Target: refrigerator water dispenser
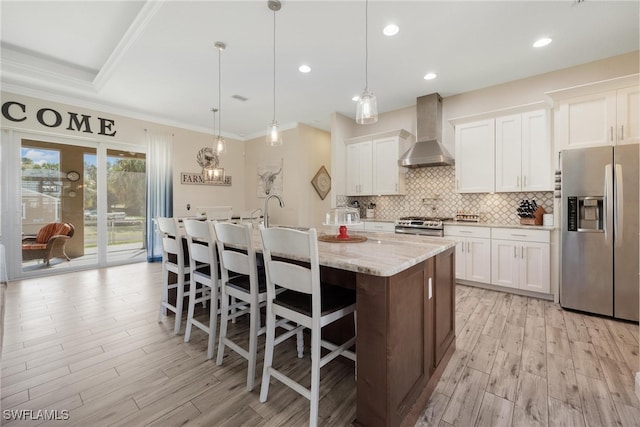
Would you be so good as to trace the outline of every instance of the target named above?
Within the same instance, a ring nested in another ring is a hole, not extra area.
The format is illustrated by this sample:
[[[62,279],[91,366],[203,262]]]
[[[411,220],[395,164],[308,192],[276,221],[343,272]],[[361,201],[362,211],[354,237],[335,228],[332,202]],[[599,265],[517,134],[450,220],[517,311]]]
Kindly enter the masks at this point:
[[[574,197],[568,197],[568,211],[569,216],[568,221],[568,227],[569,231],[588,232],[604,232],[604,223],[603,219],[604,197],[595,197],[591,196],[585,197]]]

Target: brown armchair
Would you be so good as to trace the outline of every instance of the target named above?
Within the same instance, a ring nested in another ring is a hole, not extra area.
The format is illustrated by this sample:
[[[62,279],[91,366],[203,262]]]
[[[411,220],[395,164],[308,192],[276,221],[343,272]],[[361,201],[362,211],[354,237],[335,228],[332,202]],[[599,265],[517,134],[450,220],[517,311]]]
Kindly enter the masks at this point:
[[[40,229],[35,237],[24,237],[22,240],[22,253],[24,261],[42,258],[48,267],[52,258],[66,258],[69,262],[70,260],[65,251],[65,243],[73,236],[75,228],[72,223],[48,223]]]

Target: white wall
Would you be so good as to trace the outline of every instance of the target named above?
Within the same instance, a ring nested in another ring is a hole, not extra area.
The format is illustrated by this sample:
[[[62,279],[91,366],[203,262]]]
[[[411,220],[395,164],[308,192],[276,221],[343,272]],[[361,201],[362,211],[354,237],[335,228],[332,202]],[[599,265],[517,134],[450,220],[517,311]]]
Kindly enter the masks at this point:
[[[265,198],[257,196],[258,181],[257,166],[263,162],[276,162],[283,159],[283,188],[282,197],[285,203],[285,208],[280,208],[276,200],[270,200],[269,215],[271,224],[281,224],[297,226],[320,226],[324,213],[330,208],[331,192],[322,202],[310,182],[319,168],[324,165],[327,170],[331,170],[330,137],[327,132],[300,124],[296,128],[283,131],[283,145],[279,147],[267,147],[263,137],[245,141],[245,155],[244,159],[245,171],[245,181],[244,192],[246,209],[264,208]]]
[[[225,169],[225,175],[232,175],[232,186],[192,185],[181,183],[181,172],[201,173],[201,169],[196,160],[197,153],[203,147],[213,145],[213,136],[191,131],[174,131],[173,144],[174,216],[187,216],[195,214],[195,208],[199,206],[232,206],[234,214],[240,214],[244,209],[244,195],[245,173],[243,152],[245,147],[243,142],[226,138],[227,146],[227,153],[220,157],[220,167]],[[187,211],[187,204],[191,204],[191,210]]]

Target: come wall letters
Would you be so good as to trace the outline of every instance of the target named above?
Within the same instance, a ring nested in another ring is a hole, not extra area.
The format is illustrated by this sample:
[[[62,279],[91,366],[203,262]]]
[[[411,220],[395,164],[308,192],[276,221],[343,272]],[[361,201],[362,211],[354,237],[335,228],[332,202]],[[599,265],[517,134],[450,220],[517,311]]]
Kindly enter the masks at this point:
[[[39,108],[35,114],[36,119],[39,124],[48,128],[56,128],[65,125],[67,130],[93,134],[91,116],[72,112],[67,112],[65,116],[59,112],[51,108]],[[26,105],[15,101],[9,101],[3,103],[1,108],[3,117],[8,120],[14,122],[21,122],[27,120],[28,113]],[[98,130],[97,134],[111,137],[115,136],[117,131],[113,129],[115,125],[115,120],[97,117],[97,123],[94,128]]]

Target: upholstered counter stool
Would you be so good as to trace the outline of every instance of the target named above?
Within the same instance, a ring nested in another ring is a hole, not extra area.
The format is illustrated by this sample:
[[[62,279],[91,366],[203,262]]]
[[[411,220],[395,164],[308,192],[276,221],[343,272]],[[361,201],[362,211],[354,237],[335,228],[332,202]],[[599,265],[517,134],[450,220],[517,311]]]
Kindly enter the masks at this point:
[[[253,237],[253,228],[251,224],[238,225],[230,223],[214,223],[218,253],[221,270],[221,311],[220,332],[217,357],[217,364],[222,365],[226,346],[248,360],[247,383],[247,390],[251,391],[255,383],[255,376],[258,336],[265,332],[265,328],[261,326],[260,313],[260,307],[264,306],[267,297],[266,286],[263,269],[258,270]],[[250,316],[249,341],[249,349],[242,348],[227,336],[229,319],[234,319],[247,314]],[[298,354],[302,357],[303,345],[302,330],[296,330],[298,341]],[[284,319],[277,325],[289,329],[295,329]],[[229,305],[230,298],[235,298],[236,304]]]
[[[184,341],[189,342],[191,335],[192,327],[195,326],[208,334],[207,358],[213,359],[217,327],[217,316],[219,312],[219,290],[220,284],[218,272],[218,259],[215,242],[215,232],[210,221],[185,220],[183,222],[188,243],[190,275],[189,300],[187,319]],[[195,318],[195,304],[200,303],[206,304],[209,300],[209,322],[206,324]]]
[[[355,291],[321,283],[316,229],[311,229],[307,232],[283,228],[262,228],[261,232],[263,245],[267,287],[267,326],[263,374],[260,397],[261,402],[267,402],[270,378],[273,377],[310,400],[310,426],[316,426],[318,421],[320,370],[323,366],[341,354],[355,362],[355,353],[349,350],[355,343],[355,336],[343,343],[338,345],[321,339],[321,328],[341,318],[351,314],[355,316],[356,298]],[[298,383],[272,366],[274,347],[290,337],[292,330],[275,337],[275,327],[279,317],[311,329],[311,385],[309,389]],[[321,358],[321,346],[330,351]],[[301,265],[300,260],[309,260],[309,267]],[[285,292],[276,293],[276,286],[281,287]]]
[[[182,243],[182,237],[178,231],[178,219],[172,218],[157,217],[155,221],[162,236],[162,246],[163,250],[162,263],[162,294],[158,321],[160,322],[169,310],[175,313],[174,334],[180,333],[184,300],[184,297],[189,295],[189,290],[185,291],[186,277],[190,273],[188,254],[185,254],[184,247]],[[176,300],[175,305],[169,302],[169,290],[176,289]],[[169,281],[170,271],[177,275],[177,282],[172,284]]]

